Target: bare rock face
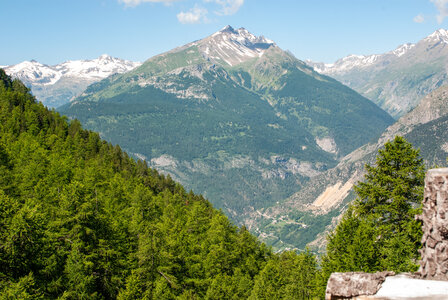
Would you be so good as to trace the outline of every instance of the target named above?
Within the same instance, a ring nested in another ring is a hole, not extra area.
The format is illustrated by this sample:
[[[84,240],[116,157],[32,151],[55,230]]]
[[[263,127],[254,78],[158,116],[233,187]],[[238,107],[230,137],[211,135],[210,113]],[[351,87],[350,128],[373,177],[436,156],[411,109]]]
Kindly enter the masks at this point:
[[[425,182],[425,186],[423,204],[423,213],[416,218],[423,222],[423,227],[422,248],[420,251],[422,258],[418,274],[423,278],[427,279],[448,280],[448,188],[448,168],[429,170],[426,175]]]
[[[391,276],[395,274],[394,272],[384,271],[385,272],[370,273],[356,272],[336,273],[332,273],[329,279],[326,291],[326,299],[330,300],[331,299],[352,298],[362,295],[375,295],[380,288],[382,283],[384,282],[387,276]]]

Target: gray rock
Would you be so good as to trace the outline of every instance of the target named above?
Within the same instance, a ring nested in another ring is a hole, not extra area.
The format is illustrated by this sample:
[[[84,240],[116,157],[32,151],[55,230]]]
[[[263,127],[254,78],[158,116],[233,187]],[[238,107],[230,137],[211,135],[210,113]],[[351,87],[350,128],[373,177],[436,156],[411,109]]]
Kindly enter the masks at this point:
[[[448,210],[448,168],[442,168],[440,169],[433,169],[428,171],[425,180],[425,186],[423,204],[423,211],[421,215],[417,216],[417,219],[422,221],[423,227],[422,248],[420,251],[422,258],[418,274],[425,279],[431,279],[448,280],[448,220],[446,217]]]
[[[375,295],[388,275],[389,277],[395,274],[394,272],[384,271],[385,272],[370,273],[356,272],[336,273],[332,273],[327,284],[326,295],[326,299],[336,299],[341,297],[350,298],[362,295]]]

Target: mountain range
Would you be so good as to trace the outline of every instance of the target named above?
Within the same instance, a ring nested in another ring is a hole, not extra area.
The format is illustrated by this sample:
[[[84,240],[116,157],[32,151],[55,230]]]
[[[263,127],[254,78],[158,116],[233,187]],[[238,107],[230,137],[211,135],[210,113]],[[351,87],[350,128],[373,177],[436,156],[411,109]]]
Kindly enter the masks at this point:
[[[401,45],[394,50],[383,54],[363,55],[352,55],[342,58],[331,64],[319,63],[307,61],[316,71],[335,78],[370,99],[394,117],[398,118],[417,106],[420,99],[441,86],[448,84],[447,70],[448,66],[448,31],[444,29],[439,29],[417,43],[409,43]]]
[[[31,89],[36,98],[45,105],[51,108],[55,108],[68,102],[78,96],[91,84],[101,80],[113,74],[126,72],[142,64],[141,63],[115,58],[105,54],[96,59],[90,60],[74,60],[51,66],[34,61],[27,61],[14,65],[2,67],[6,73],[11,76],[20,80]]]
[[[20,78],[37,91],[44,103],[65,104],[58,109],[71,118],[78,117],[87,128],[99,131],[102,137],[121,146],[136,158],[145,160],[153,167],[171,176],[196,192],[203,194],[239,224],[244,224],[262,240],[278,249],[304,248],[307,244],[317,251],[323,251],[325,233],[337,223],[347,203],[354,198],[353,185],[363,178],[363,164],[372,163],[379,148],[396,135],[402,135],[420,149],[427,166],[444,165],[448,151],[448,105],[448,88],[444,87],[446,78],[448,31],[441,29],[415,44],[405,44],[387,53],[367,56],[351,55],[331,64],[299,60],[267,38],[255,36],[243,28],[237,29],[228,26],[210,36],[151,58],[142,64],[125,61],[104,56],[92,61],[76,61],[50,67],[34,62],[26,62],[6,69],[16,78]],[[93,84],[84,91],[76,82],[92,79]],[[399,120],[395,122],[389,115],[354,90],[367,97]],[[64,88],[73,92],[67,96],[56,92]],[[342,85],[332,77],[353,88]],[[59,94],[60,100],[52,101]]]
[[[239,224],[246,223],[245,219],[250,213],[283,201],[292,195],[311,178],[336,165],[339,159],[379,135],[394,119],[367,99],[332,78],[320,74],[269,39],[255,36],[243,28],[237,29],[228,26],[201,40],[190,43],[149,59],[140,66],[126,73],[113,75],[88,87],[82,95],[58,109],[71,118],[78,118],[87,128],[97,131],[110,142],[118,144],[135,157],[146,160],[154,167],[197,192],[202,194]]]

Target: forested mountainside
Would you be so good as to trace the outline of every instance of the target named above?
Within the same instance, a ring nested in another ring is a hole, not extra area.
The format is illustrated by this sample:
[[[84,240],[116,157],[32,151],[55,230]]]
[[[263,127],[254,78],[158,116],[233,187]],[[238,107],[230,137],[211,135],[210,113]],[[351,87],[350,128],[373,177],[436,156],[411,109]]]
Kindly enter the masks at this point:
[[[394,50],[383,54],[363,55],[351,55],[340,59],[333,64],[326,64],[307,61],[317,71],[337,79],[373,101],[397,119],[416,107],[421,99],[428,94],[440,87],[448,84],[446,69],[448,65],[448,30],[440,29],[414,44],[410,43],[401,45]]]
[[[152,167],[169,174],[187,187],[205,195],[214,204],[234,220],[241,223],[245,221],[245,213],[280,203],[297,191],[308,179],[337,164],[338,159],[379,135],[394,119],[370,101],[335,80],[317,73],[305,64],[264,37],[256,37],[243,28],[237,29],[227,27],[210,36],[149,59],[141,66],[127,73],[110,77],[89,87],[84,94],[59,110],[71,118],[78,118],[86,128],[98,131],[106,140],[119,144],[135,157],[145,158]]]
[[[341,216],[341,212],[355,196],[353,186],[364,177],[364,167],[366,163],[373,164],[377,151],[383,147],[386,142],[398,135],[403,136],[419,150],[426,167],[445,166],[448,155],[447,133],[448,129],[448,86],[443,86],[420,100],[418,106],[402,117],[394,124],[387,128],[380,138],[359,148],[343,158],[337,166],[314,177],[299,191],[292,196],[286,202],[252,214],[252,220],[245,225],[251,228],[259,228],[255,232],[264,240],[274,245],[281,245],[285,247],[295,247],[304,248],[306,244],[311,242],[310,247],[324,252],[326,233],[337,224]]]
[[[0,68],[0,296],[7,299],[235,299],[311,298],[316,292],[316,279],[319,273],[316,267],[316,258],[308,252],[300,254],[288,252],[276,256],[244,228],[235,227],[223,213],[217,210],[203,197],[187,191],[169,177],[148,168],[145,162],[133,160],[118,147],[102,140],[97,133],[83,129],[77,120],[68,122],[66,118],[38,103],[21,82],[10,78]]]

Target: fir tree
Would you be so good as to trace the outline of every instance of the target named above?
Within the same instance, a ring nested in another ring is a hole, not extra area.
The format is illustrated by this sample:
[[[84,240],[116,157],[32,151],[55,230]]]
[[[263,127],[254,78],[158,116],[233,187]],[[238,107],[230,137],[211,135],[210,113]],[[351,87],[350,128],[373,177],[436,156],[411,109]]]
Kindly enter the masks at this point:
[[[419,212],[423,195],[423,189],[425,172],[423,162],[419,155],[419,150],[413,149],[411,144],[402,137],[397,136],[394,140],[386,143],[384,149],[379,150],[374,166],[366,165],[365,181],[354,187],[358,197],[349,207],[333,233],[329,235],[326,255],[322,258],[323,283],[327,280],[332,272],[362,271],[367,272],[373,272],[387,270],[398,272],[416,271],[418,256],[422,232],[420,223],[415,220],[415,215]]]

